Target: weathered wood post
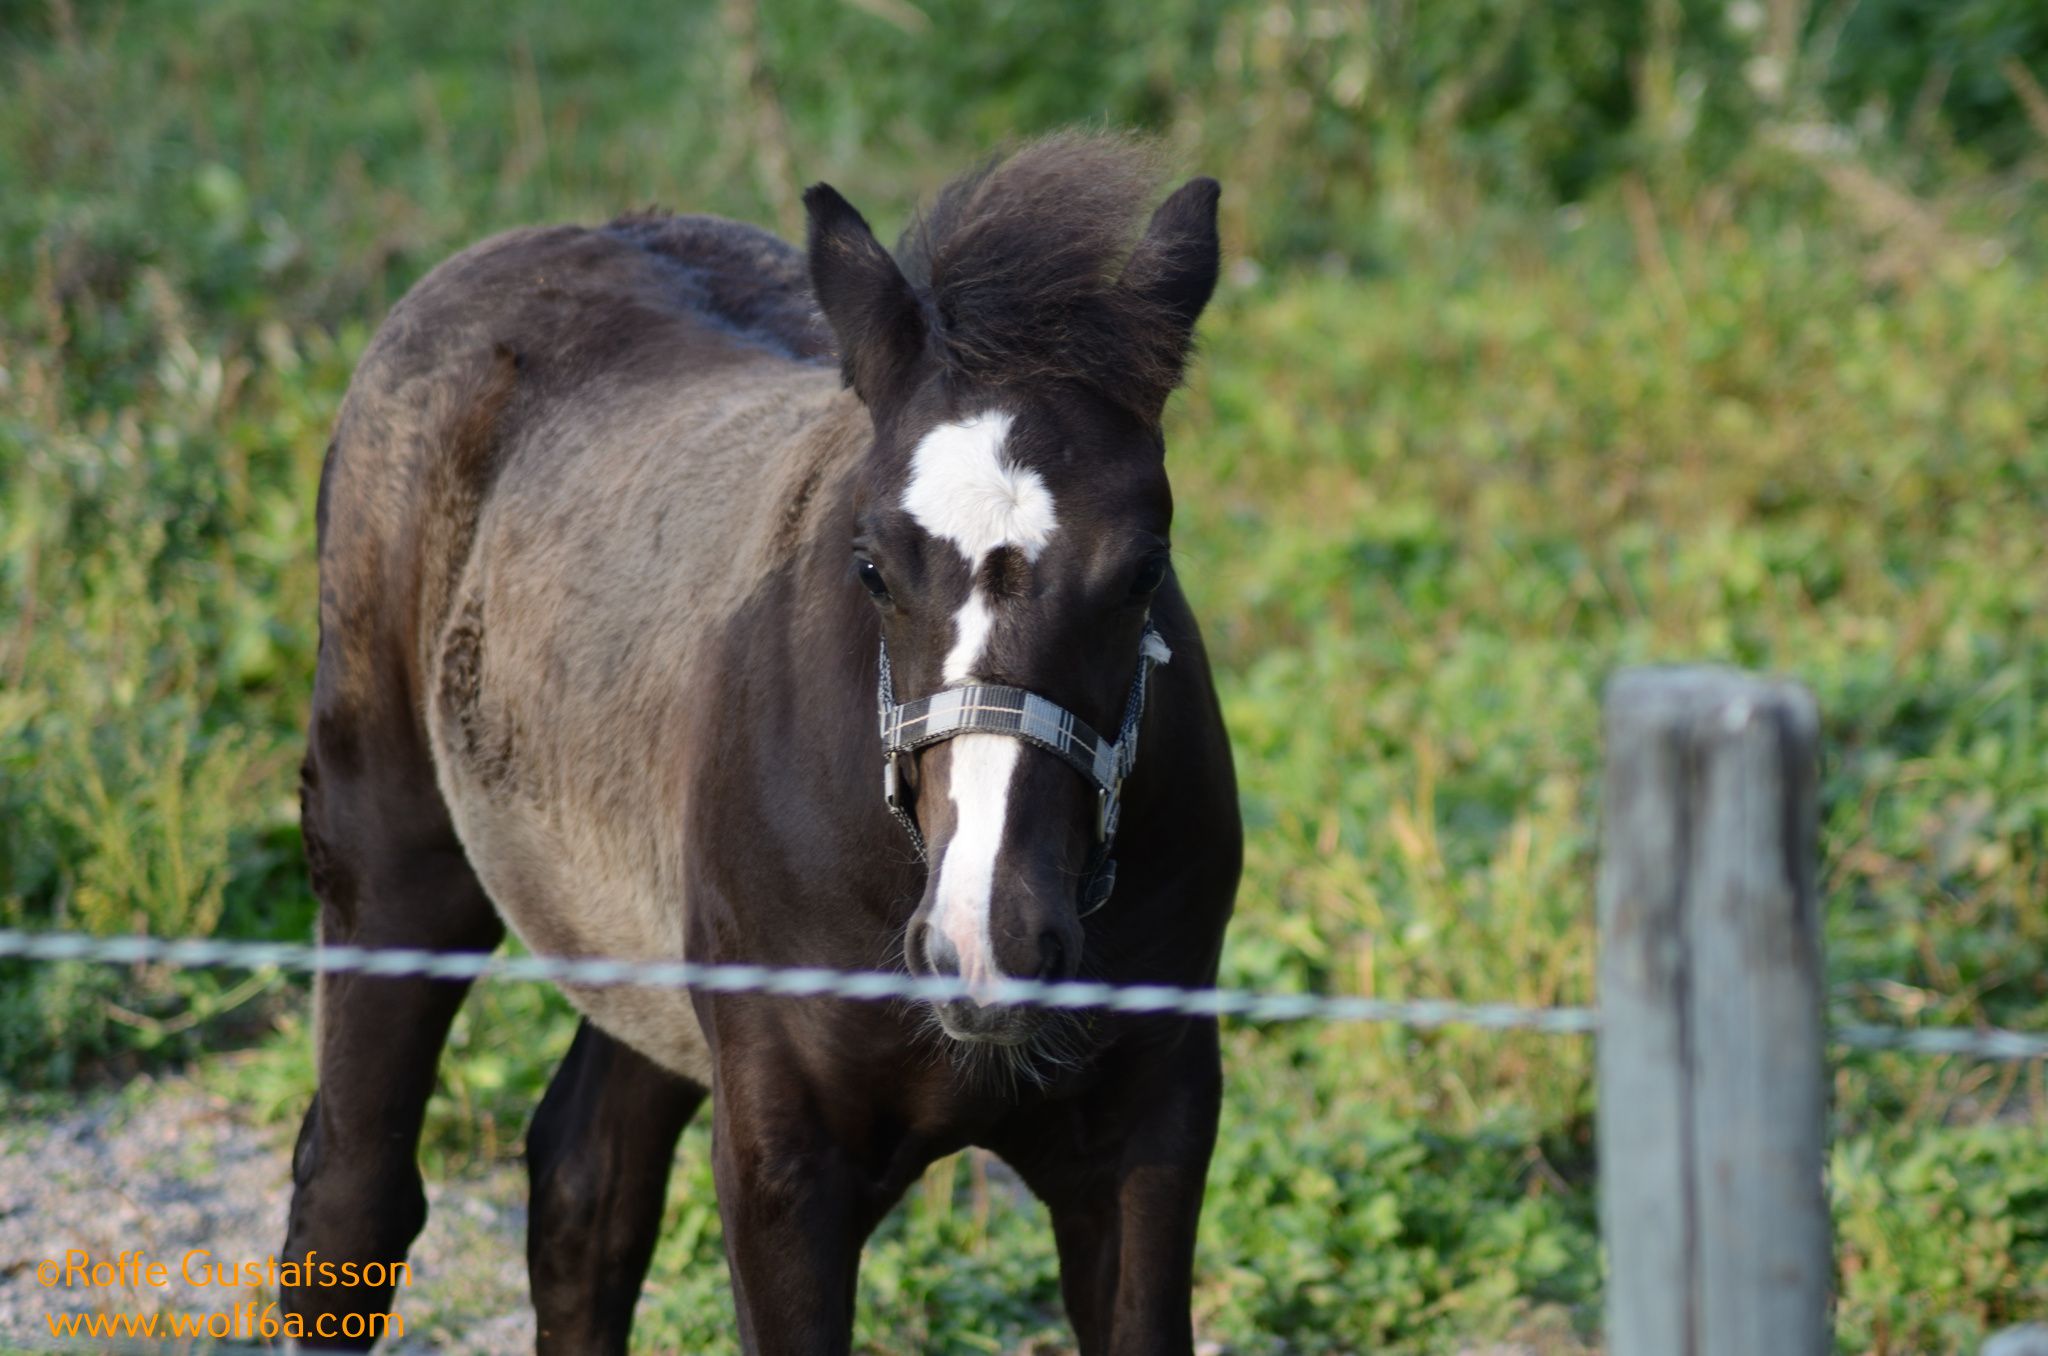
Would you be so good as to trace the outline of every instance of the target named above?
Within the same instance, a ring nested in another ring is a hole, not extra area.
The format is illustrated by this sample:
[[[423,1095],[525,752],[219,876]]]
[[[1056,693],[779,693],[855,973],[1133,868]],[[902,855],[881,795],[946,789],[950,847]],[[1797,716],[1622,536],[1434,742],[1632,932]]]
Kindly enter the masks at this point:
[[[1599,910],[1598,1129],[1610,1356],[1827,1356],[1830,1336],[1831,1244],[1824,1181],[1826,1096],[1819,911],[1815,892],[1818,715],[1809,692],[1796,685],[1714,667],[1627,670],[1609,683],[1605,704],[1606,763]]]

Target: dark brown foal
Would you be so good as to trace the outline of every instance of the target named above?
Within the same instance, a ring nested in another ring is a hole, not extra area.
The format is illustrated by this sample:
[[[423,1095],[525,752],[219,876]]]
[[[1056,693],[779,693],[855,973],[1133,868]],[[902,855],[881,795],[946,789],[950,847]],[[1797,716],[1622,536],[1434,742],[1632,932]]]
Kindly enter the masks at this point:
[[[1215,182],[1194,179],[1158,205],[1143,150],[1113,138],[1066,135],[949,184],[891,254],[836,191],[811,190],[808,254],[730,221],[657,215],[504,235],[448,260],[407,294],[366,351],[341,412],[320,493],[321,648],[306,770],[304,827],[326,941],[487,951],[509,926],[538,954],[906,971],[958,981],[950,1001],[871,1003],[626,986],[564,986],[585,1018],[527,1136],[533,1193],[528,1259],[543,1351],[622,1352],[656,1239],[677,1135],[709,1094],[717,1188],[742,1344],[751,1353],[846,1353],[864,1240],[929,1163],[973,1144],[1007,1157],[1051,1208],[1068,1307],[1086,1354],[1188,1353],[1195,1233],[1223,1084],[1213,1021],[1044,1012],[997,1001],[1007,978],[1211,984],[1238,878],[1242,838],[1230,754],[1199,629],[1174,574],[1163,408],[1180,379],[1218,268]],[[318,1089],[296,1152],[287,1260],[401,1260],[426,1216],[415,1148],[461,983],[335,976],[317,991]],[[338,1346],[333,1320],[390,1309],[388,1290],[298,1288],[284,1307]]]

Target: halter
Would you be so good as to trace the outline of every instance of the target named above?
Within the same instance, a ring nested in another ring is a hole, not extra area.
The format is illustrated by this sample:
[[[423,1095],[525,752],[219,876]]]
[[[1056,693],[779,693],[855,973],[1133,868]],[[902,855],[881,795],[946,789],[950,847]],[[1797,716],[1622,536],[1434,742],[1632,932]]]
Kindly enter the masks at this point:
[[[1026,689],[1000,685],[972,684],[950,687],[906,703],[896,703],[886,641],[880,651],[878,690],[880,732],[885,757],[883,797],[889,810],[910,837],[920,860],[928,860],[927,846],[900,781],[899,758],[928,746],[971,731],[1012,737],[1056,755],[1096,787],[1096,840],[1081,898],[1080,917],[1087,917],[1106,903],[1114,887],[1116,868],[1111,853],[1118,825],[1122,784],[1136,763],[1139,727],[1144,712],[1151,669],[1169,660],[1172,653],[1148,616],[1141,639],[1139,662],[1127,699],[1121,726],[1114,741],[1106,741],[1078,716],[1053,702]]]

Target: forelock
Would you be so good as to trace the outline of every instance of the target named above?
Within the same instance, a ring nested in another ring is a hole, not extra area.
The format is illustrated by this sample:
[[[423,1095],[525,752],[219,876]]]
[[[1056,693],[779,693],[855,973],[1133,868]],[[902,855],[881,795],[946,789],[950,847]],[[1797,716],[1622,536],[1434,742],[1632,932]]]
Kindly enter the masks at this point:
[[[931,350],[947,373],[965,383],[996,386],[1046,382],[1083,384],[1145,418],[1149,394],[1171,390],[1180,379],[1187,343],[1168,307],[1118,283],[1162,178],[1158,158],[1146,142],[1101,134],[1067,133],[1039,141],[950,182],[912,223],[897,246],[898,264],[925,306],[933,329]]]

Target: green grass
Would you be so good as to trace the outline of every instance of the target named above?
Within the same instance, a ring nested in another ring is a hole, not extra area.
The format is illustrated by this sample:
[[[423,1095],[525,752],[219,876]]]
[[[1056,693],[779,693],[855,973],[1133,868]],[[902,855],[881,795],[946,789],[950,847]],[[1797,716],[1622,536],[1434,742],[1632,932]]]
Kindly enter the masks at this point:
[[[1449,140],[1356,105],[1374,192],[1356,192],[1344,55],[1356,32],[1270,31],[1244,6],[1190,7],[1185,29],[1114,20],[1070,66],[1006,58],[1036,34],[1032,11],[931,8],[932,37],[845,5],[773,11],[761,47],[785,78],[795,174],[833,178],[884,221],[1003,132],[1100,114],[1149,120],[1228,185],[1237,269],[1205,323],[1206,356],[1170,418],[1180,569],[1206,620],[1238,757],[1251,842],[1226,982],[1388,996],[1590,1002],[1599,686],[1623,664],[1708,658],[1799,676],[1822,702],[1829,1009],[1838,1019],[2048,1028],[2048,387],[2048,262],[2028,245],[2038,166],[1992,183],[1966,162],[1815,161],[1758,136],[1713,173],[1659,148],[1564,211],[1502,182],[1494,121]],[[398,5],[179,3],[41,9],[0,52],[0,923],[181,934],[303,938],[311,925],[292,794],[313,649],[312,506],[321,450],[352,364],[384,308],[437,257],[498,226],[657,201],[773,219],[787,190],[755,174],[717,15],[646,3],[570,19],[521,5],[497,27]],[[1200,1256],[1200,1331],[1235,1352],[1440,1351],[1513,1331],[1559,1352],[1598,1329],[1588,1040],[1306,1025],[1229,1033],[1230,1091]],[[1843,1352],[1968,1352],[1990,1326],[2048,1315],[2048,1100],[2041,1067],[1860,1054],[1836,1062],[1834,1170]],[[23,1095],[181,1058],[259,1119],[296,1117],[311,1086],[303,988],[201,974],[0,965],[0,1076]],[[978,1156],[938,1167],[870,1248],[859,1323],[871,1349],[998,1350],[1065,1342],[1043,1215]],[[460,1018],[427,1138],[430,1170],[512,1153],[570,1024],[562,1001],[535,989],[492,989]],[[703,1130],[690,1132],[641,1329],[653,1349],[734,1349]],[[1190,65],[1198,38],[1241,64]]]

